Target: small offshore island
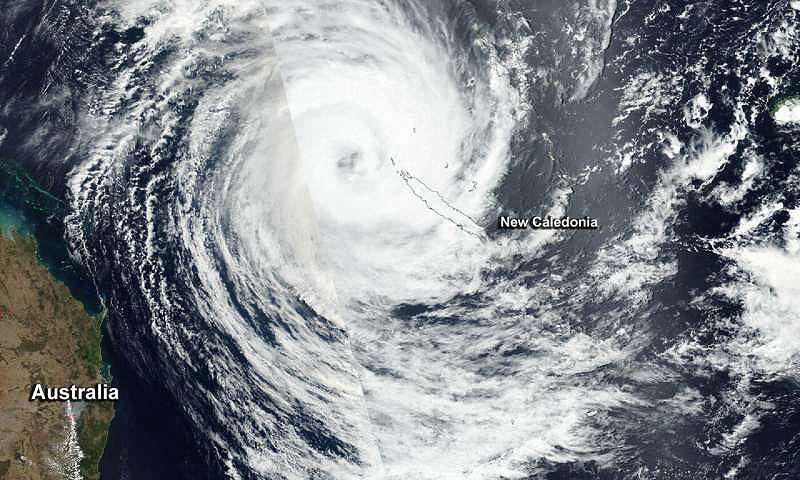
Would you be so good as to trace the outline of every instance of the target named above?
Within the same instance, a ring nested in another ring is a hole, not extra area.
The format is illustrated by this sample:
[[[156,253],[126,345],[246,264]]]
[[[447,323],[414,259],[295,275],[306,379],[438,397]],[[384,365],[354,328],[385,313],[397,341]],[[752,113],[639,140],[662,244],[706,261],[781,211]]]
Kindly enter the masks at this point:
[[[35,384],[92,386],[110,381],[102,373],[100,318],[88,314],[81,303],[72,296],[66,286],[54,278],[38,258],[36,243],[33,238],[13,232],[0,235],[0,366],[0,480],[37,479],[78,479],[93,480],[99,478],[99,464],[114,410],[113,402],[31,401],[31,392]]]

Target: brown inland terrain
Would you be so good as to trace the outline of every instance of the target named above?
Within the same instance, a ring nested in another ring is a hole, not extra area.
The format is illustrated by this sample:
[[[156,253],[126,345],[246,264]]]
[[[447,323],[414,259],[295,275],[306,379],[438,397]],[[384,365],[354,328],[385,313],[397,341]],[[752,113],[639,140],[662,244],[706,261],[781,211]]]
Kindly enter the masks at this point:
[[[99,477],[98,466],[113,413],[113,402],[50,402],[29,400],[33,383],[40,383],[51,387],[75,385],[88,387],[107,380],[101,375],[100,332],[100,319],[87,314],[81,303],[72,297],[66,286],[54,279],[38,259],[34,239],[13,234],[11,238],[0,234],[0,480],[37,479],[95,479]]]

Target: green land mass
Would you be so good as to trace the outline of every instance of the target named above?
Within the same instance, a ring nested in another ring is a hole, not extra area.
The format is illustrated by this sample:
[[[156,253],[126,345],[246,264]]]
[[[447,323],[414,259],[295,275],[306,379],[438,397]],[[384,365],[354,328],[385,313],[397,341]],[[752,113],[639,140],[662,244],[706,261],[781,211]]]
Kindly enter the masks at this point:
[[[64,478],[66,472],[79,468],[84,479],[99,479],[98,466],[113,413],[113,404],[109,402],[88,402],[72,409],[77,419],[77,439],[84,458],[78,458],[66,449],[71,433],[65,403],[29,401],[32,383],[41,383],[56,387],[75,384],[88,386],[109,380],[103,377],[100,345],[101,333],[99,316],[88,314],[81,303],[74,299],[64,285],[53,278],[37,257],[35,240],[12,233],[10,237],[0,235],[0,480]]]
[[[24,170],[8,163],[0,162],[0,480],[76,478],[78,471],[84,480],[99,479],[99,464],[114,411],[113,402],[89,402],[72,405],[72,411],[67,411],[67,402],[42,402],[29,400],[32,384],[39,383],[54,386],[88,386],[111,380],[104,375],[101,348],[102,311],[87,303],[92,294],[84,291],[82,301],[78,301],[71,271],[54,265],[65,265],[65,254],[48,252],[48,261],[44,261],[40,246],[31,234],[42,218],[62,217],[64,205],[25,174]],[[81,453],[66,447],[77,444]],[[73,293],[61,280],[70,281]]]

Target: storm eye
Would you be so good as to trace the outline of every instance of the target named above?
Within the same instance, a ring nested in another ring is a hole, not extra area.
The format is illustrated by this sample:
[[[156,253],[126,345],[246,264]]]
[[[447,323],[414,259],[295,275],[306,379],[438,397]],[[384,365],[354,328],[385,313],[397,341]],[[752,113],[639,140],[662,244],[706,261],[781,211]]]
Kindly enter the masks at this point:
[[[355,173],[361,157],[360,152],[356,151],[352,152],[339,158],[336,162],[336,166],[344,173],[351,174]]]

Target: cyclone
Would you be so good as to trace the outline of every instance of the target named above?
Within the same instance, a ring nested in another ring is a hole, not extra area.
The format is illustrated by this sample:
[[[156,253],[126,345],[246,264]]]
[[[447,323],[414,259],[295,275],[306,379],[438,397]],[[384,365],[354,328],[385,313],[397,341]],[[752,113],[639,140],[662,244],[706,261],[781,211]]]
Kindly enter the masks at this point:
[[[453,25],[429,25],[431,12],[423,5],[388,5],[355,3],[338,5],[333,12],[323,14],[312,5],[274,7],[270,22],[298,147],[301,166],[300,180],[308,191],[317,238],[316,252],[322,257],[322,266],[345,305],[355,297],[388,302],[430,298],[451,292],[446,277],[461,277],[466,267],[455,258],[456,253],[468,256],[482,241],[484,217],[492,205],[491,195],[509,161],[509,143],[517,119],[513,115],[524,107],[486,45],[475,47],[489,71],[474,68],[464,49],[451,38]]]
[[[385,476],[409,475],[440,454],[432,449],[409,452],[407,445],[433,441],[444,452],[458,431],[441,438],[437,427],[414,433],[407,428],[436,417],[449,401],[421,412],[413,405],[431,394],[424,390],[444,388],[442,379],[432,379],[379,339],[396,326],[394,308],[411,303],[436,305],[475,283],[482,266],[499,246],[489,242],[484,228],[494,204],[493,193],[510,161],[510,143],[527,107],[499,60],[494,39],[483,32],[473,10],[461,11],[463,25],[446,18],[448,6],[346,2],[336,6],[320,4],[213,4],[191,7],[192,15],[173,5],[156,14],[128,60],[140,69],[156,68],[158,73],[141,86],[139,75],[121,77],[110,93],[113,106],[119,105],[119,90],[154,101],[136,101],[122,122],[114,122],[94,141],[93,155],[71,178],[74,202],[98,202],[97,169],[111,172],[121,156],[133,161],[124,166],[126,181],[142,182],[131,212],[145,220],[147,231],[122,226],[135,251],[143,305],[154,316],[150,327],[169,352],[191,365],[198,361],[180,345],[198,333],[175,331],[175,308],[187,299],[210,323],[206,326],[233,340],[231,348],[241,359],[215,357],[211,377],[219,377],[231,391],[246,390],[249,404],[232,405],[208,392],[220,419],[234,415],[252,424],[233,427],[243,457],[235,458],[262,475],[302,476],[314,471]],[[191,274],[184,265],[166,265],[161,254],[165,241],[192,259]],[[193,276],[189,300],[153,278]],[[429,352],[444,377],[461,374],[458,361]],[[183,161],[158,168],[157,151],[176,149]],[[143,143],[141,125],[131,125],[130,114],[158,124]],[[152,65],[152,56],[173,50],[188,50],[164,65]],[[487,415],[480,400],[457,416]],[[369,370],[399,363],[400,372],[374,376]],[[147,165],[138,165],[131,155],[138,148],[149,150]],[[459,386],[444,395],[468,394],[476,381]],[[475,467],[459,456],[450,460],[459,471]],[[152,6],[133,11],[129,4],[120,13],[134,19]],[[201,100],[189,100],[188,93],[204,88]],[[206,82],[207,75],[220,75],[224,82]],[[472,37],[473,44],[464,49],[461,37]],[[276,419],[263,422],[258,410]]]
[[[800,79],[796,2],[650,2],[646,1],[286,0],[107,0],[86,6],[64,1],[42,9],[11,8],[0,68],[0,154],[22,159],[65,201],[64,236],[71,256],[102,296],[113,372],[122,397],[103,461],[108,478],[355,479],[621,479],[774,478],[797,473],[798,332],[795,275],[799,270],[798,126],[793,115]],[[592,220],[599,228],[497,228],[499,217]],[[51,62],[38,81],[17,84],[37,47]]]

